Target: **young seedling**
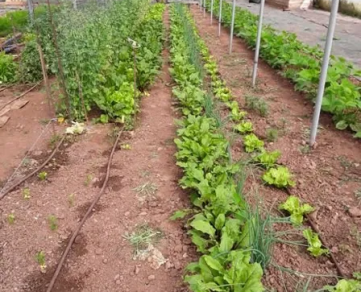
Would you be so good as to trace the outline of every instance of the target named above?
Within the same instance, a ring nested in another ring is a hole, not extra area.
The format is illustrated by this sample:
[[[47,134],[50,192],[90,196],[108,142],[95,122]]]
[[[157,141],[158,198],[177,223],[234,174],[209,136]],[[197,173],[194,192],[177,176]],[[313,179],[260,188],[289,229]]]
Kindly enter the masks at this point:
[[[132,233],[126,233],[123,237],[128,240],[133,247],[134,247],[135,253],[136,255],[140,253],[142,251],[146,250],[149,245],[155,243],[161,238],[162,234],[159,230],[155,230],[151,228],[148,224],[144,224],[138,225]]]
[[[277,141],[278,137],[279,134],[277,129],[271,128],[270,128],[266,130],[266,138],[268,142],[273,142]]]
[[[13,212],[11,213],[7,216],[8,223],[11,225],[14,224],[15,220],[15,215]]]
[[[45,255],[44,251],[40,251],[36,253],[35,258],[35,259],[39,266],[42,273],[45,273],[46,271],[46,264]]]
[[[24,188],[22,191],[23,197],[25,200],[29,200],[31,198],[30,193],[30,189],[28,188]]]
[[[94,177],[90,174],[89,173],[86,177],[85,182],[84,180],[84,185],[86,186],[90,186],[89,185],[91,182],[93,178]]]
[[[38,177],[41,181],[45,181],[47,179],[48,173],[44,171],[42,173],[41,171],[38,175]]]
[[[153,196],[156,192],[158,189],[158,188],[155,184],[148,182],[146,182],[146,183],[135,188],[134,189],[137,193],[143,197]]]
[[[70,207],[73,207],[75,204],[75,193],[74,195],[73,193],[69,195],[68,198],[68,202]]]
[[[48,220],[49,226],[52,231],[55,231],[58,227],[57,219],[56,216],[52,215],[51,214],[48,218]]]
[[[255,96],[251,96],[247,95],[245,99],[246,99],[246,107],[249,109],[255,110],[259,115],[263,117],[267,116],[269,112],[269,108],[267,103],[266,102],[266,101],[261,98]]]
[[[55,148],[58,142],[59,140],[60,142],[60,137],[61,139],[60,135],[55,134],[51,136],[49,143],[50,148],[53,149]]]

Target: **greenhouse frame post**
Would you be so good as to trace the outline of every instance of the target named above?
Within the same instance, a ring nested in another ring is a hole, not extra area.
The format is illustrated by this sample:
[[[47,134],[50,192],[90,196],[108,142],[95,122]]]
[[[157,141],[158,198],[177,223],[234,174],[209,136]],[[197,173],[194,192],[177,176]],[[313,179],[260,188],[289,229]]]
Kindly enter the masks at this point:
[[[206,0],[204,0],[203,4],[204,3],[203,13],[203,17],[205,17],[206,9]]]
[[[31,24],[32,22],[33,24],[34,16],[34,10],[32,0],[27,0],[29,15]]]
[[[327,75],[333,40],[336,23],[337,15],[339,4],[339,0],[332,0],[331,14],[330,15],[328,29],[323,58],[322,65],[319,82],[318,90],[314,112],[313,117],[311,129],[310,142],[309,140],[310,146],[313,146],[316,140],[318,126],[324,91]]]
[[[263,20],[264,8],[265,4],[265,0],[261,0],[261,3],[259,13],[258,26],[257,33],[256,48],[255,52],[253,69],[252,76],[252,86],[255,87],[257,74],[258,64],[260,47],[261,43],[262,26]]]
[[[203,3],[203,0],[198,1],[200,2],[199,7],[200,12],[201,11]]]
[[[211,15],[210,13],[211,21],[211,26],[213,23],[213,12],[214,0],[211,0]]]
[[[76,11],[77,9],[77,0],[73,0],[73,7]]]
[[[233,53],[232,52],[233,38],[234,28],[235,14],[236,2],[237,1],[233,0],[232,10],[232,14],[231,27],[230,32],[229,49],[229,54]]]
[[[222,0],[220,0],[219,13],[219,18],[218,33],[219,38],[221,34],[221,30],[222,14]]]

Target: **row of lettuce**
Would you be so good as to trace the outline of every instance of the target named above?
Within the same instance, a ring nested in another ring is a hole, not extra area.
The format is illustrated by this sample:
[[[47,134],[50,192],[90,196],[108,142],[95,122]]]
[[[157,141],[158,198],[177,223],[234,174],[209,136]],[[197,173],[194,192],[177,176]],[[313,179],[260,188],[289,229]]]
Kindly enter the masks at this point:
[[[145,89],[154,79],[161,65],[161,52],[164,39],[164,28],[162,17],[165,8],[164,4],[157,4],[153,5],[147,0],[126,0],[122,1],[110,1],[106,6],[90,5],[83,9],[75,10],[67,6],[63,6],[52,13],[52,22],[48,10],[43,17],[36,18],[31,31],[39,33],[39,40],[34,33],[28,34],[26,44],[17,69],[23,82],[33,82],[42,79],[41,65],[37,47],[37,40],[41,45],[49,73],[58,76],[59,84],[64,84],[62,93],[56,103],[58,112],[78,120],[83,119],[90,110],[99,109],[103,113],[99,119],[103,122],[113,121],[120,122],[130,121],[137,110],[137,100],[140,95],[140,91]],[[61,66],[63,70],[63,78],[60,71]],[[53,26],[57,30],[54,36]],[[58,47],[57,53],[56,42]]]
[[[230,144],[217,126],[217,119],[212,116],[211,99],[204,87],[204,74],[201,67],[202,61],[199,49],[200,41],[191,23],[185,6],[176,3],[171,9],[171,73],[177,84],[172,93],[178,98],[184,115],[177,132],[178,137],[175,141],[178,151],[176,155],[178,165],[185,171],[180,183],[183,188],[192,190],[191,199],[196,213],[187,221],[190,228],[189,233],[199,252],[203,254],[197,262],[189,264],[187,268],[188,274],[185,278],[192,291],[263,291],[261,280],[263,272],[260,264],[253,261],[253,254],[250,248],[250,236],[247,230],[248,219],[246,212],[246,203],[240,195],[233,177],[236,172],[241,171],[239,165],[232,163],[228,149]],[[206,53],[204,46],[201,54]]]
[[[189,264],[187,268],[188,273],[185,279],[189,284],[192,291],[265,291],[261,282],[263,270],[270,262],[269,254],[271,246],[264,243],[254,242],[263,237],[258,234],[268,232],[259,227],[267,228],[271,227],[255,214],[242,197],[242,189],[237,186],[235,178],[242,170],[239,164],[232,162],[229,149],[230,145],[219,127],[221,123],[214,110],[212,94],[229,110],[231,118],[235,124],[234,129],[242,135],[245,151],[249,153],[253,161],[265,169],[263,180],[270,185],[281,188],[295,185],[291,175],[286,167],[277,165],[277,160],[281,154],[277,151],[267,152],[264,148],[264,143],[254,134],[252,122],[246,119],[247,113],[239,109],[237,102],[233,100],[230,91],[220,77],[216,63],[210,55],[207,47],[197,34],[195,26],[185,7],[180,5],[174,5],[171,12],[171,47],[172,75],[177,84],[173,91],[180,103],[184,117],[179,124],[178,137],[175,141],[178,149],[176,156],[178,165],[184,169],[184,175],[180,182],[183,188],[192,190],[191,200],[195,208],[191,211],[177,211],[172,219],[181,218],[192,212],[192,216],[188,221],[189,233],[199,252],[203,254],[198,262]],[[291,223],[298,227],[302,224],[304,215],[313,211],[312,207],[307,204],[301,204],[298,198],[290,196],[286,202],[280,205],[280,209],[284,210],[290,215]],[[327,254],[328,250],[323,248],[317,234],[308,228],[302,232],[308,243],[308,251],[315,257]],[[335,286],[324,287],[325,291],[340,291],[345,287],[351,291],[357,291],[361,284],[356,280],[342,280]],[[210,82],[211,92],[204,90]]]
[[[267,24],[262,31],[260,56],[273,67],[282,70],[282,74],[294,82],[296,90],[304,92],[308,94],[310,98],[314,100],[317,90],[323,53],[319,47],[312,47],[304,44],[297,39],[296,35],[285,31],[279,32]],[[361,77],[361,71],[357,69],[343,58],[337,58],[333,56],[330,62],[322,107],[323,111],[331,113],[338,129],[342,130],[349,128],[356,133],[355,137],[361,138],[361,84],[353,77]],[[244,39],[249,46],[253,48],[256,46],[257,22],[257,16],[242,8],[236,7],[235,16],[234,31],[236,35]],[[232,10],[232,5],[226,1],[222,1],[222,23],[227,27],[231,26]],[[213,11],[213,15],[219,17],[219,5],[220,0],[214,0]],[[210,0],[206,4],[208,12],[211,9]]]

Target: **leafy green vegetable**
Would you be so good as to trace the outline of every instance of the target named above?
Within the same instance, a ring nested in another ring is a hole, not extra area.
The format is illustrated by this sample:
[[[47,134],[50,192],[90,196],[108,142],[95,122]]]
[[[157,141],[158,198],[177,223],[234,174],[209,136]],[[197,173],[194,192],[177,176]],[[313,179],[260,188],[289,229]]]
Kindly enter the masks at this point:
[[[303,220],[303,216],[304,214],[308,214],[314,211],[314,209],[311,205],[307,204],[301,204],[298,198],[294,196],[289,196],[285,202],[281,204],[280,203],[279,209],[281,210],[285,210],[291,215],[290,218],[292,223],[296,226],[298,226],[302,224]]]
[[[241,123],[234,126],[234,129],[238,131],[242,134],[249,133],[247,132],[252,132],[253,130],[253,124],[249,121],[244,121],[246,122],[241,122]]]
[[[244,143],[246,152],[253,152],[257,150],[262,150],[264,145],[264,142],[258,138],[255,134],[249,134],[244,137]]]
[[[291,187],[295,186],[295,182],[292,180],[292,176],[289,171],[287,167],[279,166],[271,168],[269,170],[265,172],[262,178],[267,184],[277,186],[275,187],[281,188],[291,186]]]
[[[275,151],[271,152],[264,151],[264,152],[255,157],[255,161],[256,161],[262,164],[262,166],[263,166],[268,169],[275,166],[276,163],[281,154],[279,151]]]
[[[182,219],[189,214],[191,210],[187,209],[182,209],[184,210],[179,210],[173,213],[173,214],[170,218],[170,220],[174,221],[178,219]]]
[[[318,257],[324,254],[328,254],[330,252],[326,249],[324,249],[323,250],[321,241],[319,239],[318,234],[313,232],[310,228],[303,230],[303,235],[307,240],[309,246],[307,249],[311,254],[312,256],[317,257]]]

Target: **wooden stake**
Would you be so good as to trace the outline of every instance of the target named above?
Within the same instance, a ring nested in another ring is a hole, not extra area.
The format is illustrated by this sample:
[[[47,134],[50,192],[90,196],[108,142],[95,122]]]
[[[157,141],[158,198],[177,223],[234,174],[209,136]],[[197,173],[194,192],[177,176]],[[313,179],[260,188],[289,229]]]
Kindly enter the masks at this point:
[[[56,29],[53,20],[52,10],[51,9],[49,0],[47,0],[48,12],[49,12],[50,22],[52,29],[53,39],[55,50],[57,57],[58,67],[60,80],[60,86],[62,90],[63,95],[64,95],[68,113],[70,120],[73,120],[71,109],[71,105],[70,98],[67,92],[65,82],[64,72],[63,70],[61,58],[58,44],[57,39]]]
[[[85,118],[88,123],[88,118],[86,109],[83,95],[82,88],[80,81],[79,74],[78,76],[78,71],[74,72],[76,73],[76,79],[78,84],[79,96],[81,100],[82,104],[82,106]]]

